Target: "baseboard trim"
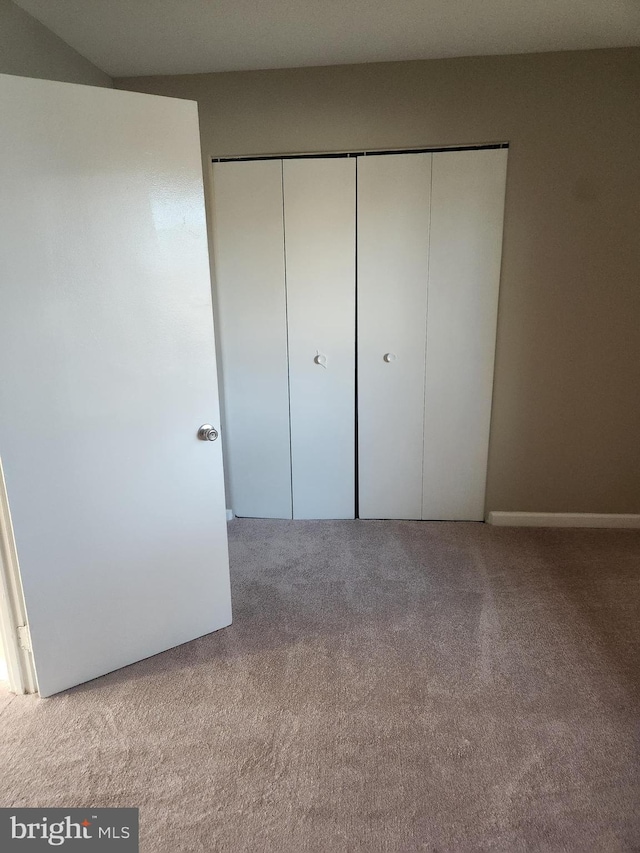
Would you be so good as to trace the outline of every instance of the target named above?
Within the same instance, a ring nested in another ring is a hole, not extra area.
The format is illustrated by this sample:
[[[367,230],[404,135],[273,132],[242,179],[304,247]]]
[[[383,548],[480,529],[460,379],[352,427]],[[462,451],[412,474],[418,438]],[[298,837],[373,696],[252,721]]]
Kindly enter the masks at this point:
[[[493,511],[488,514],[487,523],[496,526],[549,527],[609,528],[640,528],[640,514],[573,513],[512,512]]]
[[[234,513],[232,509],[226,509],[226,520],[229,521],[233,520],[235,517]]]

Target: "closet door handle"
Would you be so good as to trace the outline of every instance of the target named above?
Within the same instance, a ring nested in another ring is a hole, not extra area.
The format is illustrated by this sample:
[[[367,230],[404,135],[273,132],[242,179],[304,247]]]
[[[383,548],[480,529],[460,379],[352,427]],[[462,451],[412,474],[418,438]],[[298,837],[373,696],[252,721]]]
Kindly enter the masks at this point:
[[[315,355],[313,360],[315,364],[325,368],[327,367],[327,356],[317,351],[316,355]]]
[[[199,429],[197,435],[200,440],[205,441],[215,441],[218,437],[218,431],[210,424],[203,424]]]
[[[383,355],[383,360],[387,363],[391,363],[396,361],[397,357],[394,353],[389,352]]]

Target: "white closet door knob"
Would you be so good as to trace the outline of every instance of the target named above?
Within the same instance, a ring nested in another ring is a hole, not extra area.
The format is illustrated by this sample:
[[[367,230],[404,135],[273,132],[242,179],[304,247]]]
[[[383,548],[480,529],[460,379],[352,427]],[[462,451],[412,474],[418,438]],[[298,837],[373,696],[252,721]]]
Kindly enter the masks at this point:
[[[318,352],[314,358],[314,363],[325,368],[326,368],[327,364],[327,356]]]
[[[383,355],[383,360],[387,363],[395,362],[397,358],[397,356],[393,353],[387,353]]]

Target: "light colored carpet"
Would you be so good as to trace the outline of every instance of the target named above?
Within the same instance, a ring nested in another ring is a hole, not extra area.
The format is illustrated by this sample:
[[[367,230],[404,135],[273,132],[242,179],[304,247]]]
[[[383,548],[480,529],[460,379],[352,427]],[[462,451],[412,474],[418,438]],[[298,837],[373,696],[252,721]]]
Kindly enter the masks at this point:
[[[48,700],[1,696],[0,806],[140,806],[142,850],[152,853],[220,851],[262,853],[355,853],[517,851],[640,851],[640,536],[636,531],[495,529],[484,525],[407,522],[292,522],[237,520],[230,524],[235,624],[231,627]]]

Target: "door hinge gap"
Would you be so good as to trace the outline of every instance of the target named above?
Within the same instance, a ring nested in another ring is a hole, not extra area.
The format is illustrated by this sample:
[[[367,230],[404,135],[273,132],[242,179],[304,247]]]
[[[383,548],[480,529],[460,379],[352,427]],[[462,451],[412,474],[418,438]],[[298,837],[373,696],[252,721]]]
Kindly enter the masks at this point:
[[[32,653],[32,648],[30,634],[29,629],[27,625],[17,626],[18,645],[25,651]]]

